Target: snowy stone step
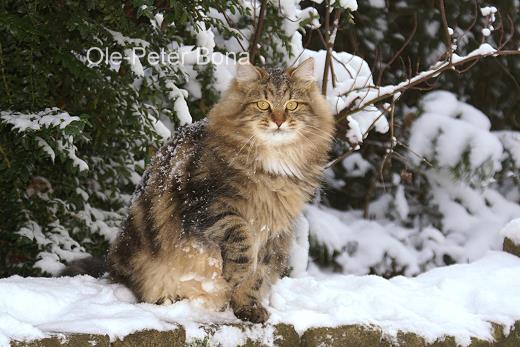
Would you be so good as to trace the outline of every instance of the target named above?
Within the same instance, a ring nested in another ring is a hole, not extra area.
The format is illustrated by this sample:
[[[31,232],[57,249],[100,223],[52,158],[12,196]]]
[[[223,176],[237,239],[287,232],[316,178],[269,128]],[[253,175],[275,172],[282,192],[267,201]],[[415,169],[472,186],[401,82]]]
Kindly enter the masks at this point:
[[[174,330],[165,331],[147,330],[130,334],[123,339],[110,342],[108,335],[76,334],[57,334],[51,337],[27,342],[11,341],[11,347],[57,347],[61,346],[82,347],[98,346],[125,347],[181,347],[230,346],[259,347],[268,346],[291,347],[372,347],[376,346],[385,347],[455,347],[459,346],[453,336],[447,336],[430,343],[417,334],[400,332],[394,337],[387,336],[379,328],[357,325],[352,325],[333,328],[310,328],[300,337],[291,325],[279,324],[275,326],[264,326],[266,336],[248,337],[237,340],[232,338],[226,341],[222,340],[217,335],[229,329],[238,329],[243,332],[250,331],[252,324],[234,325],[206,326],[207,336],[186,341],[186,332],[181,326]],[[495,323],[493,335],[495,341],[486,341],[475,338],[471,339],[470,347],[520,347],[520,321],[518,321],[509,333],[505,335],[503,327]],[[274,332],[272,340],[268,335],[272,334],[274,328]]]
[[[505,237],[503,245],[503,249],[504,251],[517,256],[520,257],[520,244],[516,244],[510,239]]]
[[[501,230],[501,234],[504,236],[503,247],[504,251],[517,256],[520,257],[520,219],[514,219]]]
[[[415,277],[398,276],[388,280],[377,276],[361,276],[334,274],[307,275],[297,278],[283,278],[273,288],[266,305],[271,315],[267,325],[247,324],[238,320],[230,309],[220,312],[207,310],[195,302],[183,300],[171,305],[154,305],[137,302],[128,288],[104,279],[97,279],[87,276],[52,278],[25,278],[14,276],[0,280],[0,346],[141,346],[339,346],[343,347],[356,346],[520,346],[520,258],[504,252],[491,252],[483,258],[468,264],[459,264],[433,269]]]

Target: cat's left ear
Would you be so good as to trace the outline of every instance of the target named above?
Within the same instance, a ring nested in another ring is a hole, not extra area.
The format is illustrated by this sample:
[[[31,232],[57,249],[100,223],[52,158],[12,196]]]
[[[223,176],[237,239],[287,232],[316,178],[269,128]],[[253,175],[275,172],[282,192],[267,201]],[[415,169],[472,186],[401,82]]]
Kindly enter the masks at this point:
[[[289,74],[290,76],[301,80],[308,81],[315,81],[314,72],[315,62],[314,58],[311,57],[302,62],[299,66],[293,69],[289,70]]]
[[[237,65],[236,74],[236,79],[239,83],[242,82],[252,82],[257,80],[263,77],[263,71],[260,69],[254,66],[248,61],[241,61],[239,60]]]

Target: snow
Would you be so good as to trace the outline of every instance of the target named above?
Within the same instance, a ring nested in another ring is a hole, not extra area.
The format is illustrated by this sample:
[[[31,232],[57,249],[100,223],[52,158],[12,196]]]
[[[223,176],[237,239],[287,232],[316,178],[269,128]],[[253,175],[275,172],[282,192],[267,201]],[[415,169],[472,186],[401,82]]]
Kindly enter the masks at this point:
[[[292,243],[290,251],[289,263],[289,267],[291,271],[291,277],[298,277],[302,275],[306,272],[308,266],[309,258],[309,224],[307,220],[303,215],[299,215],[295,222],[295,236]]]
[[[363,158],[361,154],[357,153],[353,153],[344,159],[343,159],[342,163],[343,167],[347,170],[347,177],[364,177],[369,170],[373,168],[372,164],[371,164]]]
[[[332,61],[336,80],[336,87],[333,86],[330,73],[327,86],[327,100],[333,111],[337,114],[359,101],[368,100],[372,94],[373,83],[371,71],[366,61],[359,57],[345,52],[333,52],[333,57]],[[360,111],[350,115],[347,118],[349,128],[346,135],[351,144],[355,145],[362,142],[368,134],[369,129],[373,126],[378,133],[386,133],[389,129],[389,125],[384,113],[372,105],[365,105]],[[325,64],[326,54],[325,50],[316,51],[305,49],[301,46],[301,34],[295,33],[293,39],[293,54],[299,58],[298,61],[302,62],[308,58],[313,57],[315,61],[315,79],[320,87],[322,84],[322,76]]]
[[[144,69],[140,60],[138,56],[134,50],[132,49],[125,49],[124,52],[125,57],[129,64],[131,68],[131,69],[137,77],[144,77]]]
[[[189,110],[186,100],[188,96],[188,94],[186,90],[178,88],[172,81],[167,81],[166,86],[169,90],[169,96],[174,102],[174,110],[179,120],[181,126],[192,123],[192,117]]]
[[[34,113],[25,113],[9,111],[0,111],[0,117],[4,122],[13,126],[12,129],[21,132],[32,130],[40,130],[43,128],[59,127],[60,129],[64,129],[74,121],[80,121],[79,117],[75,116],[70,116],[68,112],[62,111],[57,108],[47,108],[42,111]]]
[[[67,154],[67,156],[72,162],[73,166],[77,167],[80,172],[88,170],[89,168],[88,164],[83,160],[76,155],[77,147],[73,143],[72,135],[71,137],[70,135],[68,141],[64,141],[60,140],[56,141],[58,146],[59,150]]]
[[[395,197],[395,205],[401,219],[402,220],[406,220],[408,216],[409,212],[409,206],[405,195],[404,186],[402,185],[398,185],[397,190]]]
[[[232,326],[222,326],[210,337],[209,346],[230,347],[243,346],[247,345],[248,338],[254,341],[258,341],[263,346],[274,346],[274,329],[271,325],[264,328],[258,326],[248,327],[244,333],[240,328]]]
[[[348,324],[373,325],[382,328],[386,335],[395,336],[398,330],[421,334],[430,342],[447,334],[455,336],[458,343],[468,346],[471,336],[491,341],[491,321],[508,327],[520,318],[520,258],[501,252],[492,252],[474,263],[439,268],[413,278],[398,277],[388,280],[374,276],[334,275],[304,275],[298,278],[283,278],[273,287],[268,304],[271,315],[269,323],[290,323],[300,334],[310,327],[326,326],[331,327]],[[149,329],[168,330],[179,324],[185,327],[188,341],[206,336],[202,326],[214,323],[240,323],[229,309],[223,312],[206,311],[195,302],[182,301],[171,305],[160,306],[136,302],[130,291],[122,285],[109,283],[106,279],[97,279],[87,276],[79,276],[72,278],[25,278],[14,276],[0,281],[0,346],[8,346],[11,339],[21,340],[38,339],[56,332],[71,333],[107,334],[113,340],[139,330]],[[254,326],[243,332],[231,325],[217,328],[211,339],[212,343],[233,346],[249,337],[262,339],[265,344],[272,345],[273,327]]]
[[[199,47],[203,47],[207,48],[209,52],[212,52],[215,46],[215,40],[214,42],[215,35],[211,29],[206,29],[205,23],[201,22],[197,23],[197,25],[199,27],[199,31],[198,31],[196,36],[197,38],[197,44]]]
[[[520,218],[513,220],[509,223],[500,231],[501,235],[502,235],[507,238],[514,242],[516,245],[520,245]]]
[[[59,221],[55,221],[45,226],[45,234],[43,227],[33,221],[29,221],[18,230],[16,234],[23,236],[36,243],[42,251],[38,253],[34,266],[44,272],[52,275],[56,275],[64,269],[63,261],[69,262],[77,259],[81,259],[89,256],[84,247],[71,237],[69,230],[59,223]],[[82,210],[76,212],[76,217],[83,222],[92,232],[103,236],[107,241],[112,242],[118,234],[122,216],[118,213],[113,211],[106,211],[92,207],[89,202],[85,202]],[[81,196],[84,201],[88,201],[88,194],[77,187],[77,193]],[[49,201],[53,205],[56,201]],[[44,196],[39,196],[42,198],[48,198]]]
[[[414,243],[423,243],[429,241],[429,232],[424,232],[416,234],[416,230],[401,227],[388,221],[375,221],[362,219],[359,211],[343,212],[322,207],[307,205],[304,213],[309,222],[311,241],[326,248],[329,254],[337,253],[334,262],[341,267],[342,273],[361,275],[369,274],[373,270],[384,272],[388,266],[387,262],[391,259],[395,262],[395,267],[401,269],[405,275],[414,275],[420,272],[424,261],[432,256],[432,249],[435,245],[428,245],[427,249],[421,250],[415,249]],[[420,241],[415,238],[425,238]]]
[[[468,54],[465,56],[458,56],[457,54],[453,54],[452,61],[454,63],[458,63],[460,62],[476,56],[480,56],[484,57],[487,56],[492,55],[497,52],[497,50],[487,43],[483,43],[476,49],[472,51]]]
[[[321,206],[307,205],[303,211],[309,223],[311,242],[326,249],[329,255],[335,254],[333,261],[343,273],[361,275],[372,273],[382,274],[398,272],[408,276],[412,276],[445,263],[444,257],[448,257],[455,262],[463,263],[480,259],[489,251],[501,249],[503,236],[498,232],[509,222],[520,217],[520,205],[507,200],[490,187],[478,191],[470,184],[452,180],[450,172],[433,170],[426,174],[432,190],[431,203],[437,206],[441,215],[442,230],[427,223],[423,225],[419,223],[410,227],[401,226],[388,218],[390,206],[394,206],[397,214],[394,219],[405,220],[410,212],[410,207],[399,184],[395,196],[387,192],[368,206],[368,215],[372,220],[362,219],[362,211],[339,211]]]
[[[364,131],[362,131],[360,124],[351,116],[347,116],[347,122],[349,126],[349,128],[346,135],[350,142],[356,144],[362,142],[362,141],[364,137]]]
[[[338,4],[340,7],[351,10],[352,11],[357,11],[358,7],[357,1],[355,0],[333,0],[332,2],[331,0],[331,5],[333,5]]]
[[[164,17],[163,13],[158,12],[154,17],[154,20],[152,22],[152,26],[153,24],[155,28],[161,28],[164,18]]]
[[[105,28],[106,31],[111,34],[111,35],[115,42],[122,46],[136,46],[147,47],[151,44],[150,43],[144,40],[140,39],[131,38],[124,35],[120,32],[112,30]]]
[[[54,151],[46,141],[40,137],[37,136],[36,139],[39,146],[44,152],[48,154],[51,159],[51,160],[54,164],[55,156],[56,156]]]
[[[47,108],[39,112],[30,113],[26,113],[11,111],[0,111],[0,118],[1,122],[12,126],[11,130],[21,133],[26,132],[38,132],[47,129],[57,128],[64,129],[71,125],[75,121],[80,121],[80,117],[72,116],[67,112],[55,107],[53,108]],[[65,155],[79,171],[85,171],[89,169],[88,164],[76,154],[77,148],[74,144],[74,137],[71,135],[64,135],[60,133],[62,138],[48,137],[56,142],[54,142],[55,149],[53,149],[47,141],[41,137],[35,136],[38,146],[44,153],[50,157],[53,163],[56,156],[55,150]]]
[[[378,8],[385,8],[386,5],[385,0],[369,0],[368,2],[371,7]]]
[[[485,7],[481,7],[480,9],[482,16],[489,16],[489,15],[497,13],[497,8],[493,6],[487,6]]]
[[[165,125],[161,120],[152,119],[152,122],[155,130],[158,135],[160,135],[163,140],[165,140],[171,137],[171,132]]]
[[[520,168],[520,132],[503,130],[504,131],[497,131],[493,132],[499,139],[501,141],[505,151],[510,153],[513,160],[514,164],[517,168]]]
[[[359,57],[355,56],[351,59],[346,61],[337,58],[335,54],[349,54],[342,52],[333,52],[334,59],[333,62],[335,71],[347,70],[350,76],[346,78],[337,78],[337,84],[336,88],[328,88],[327,95],[336,95],[336,98],[328,97],[331,104],[337,113],[348,107],[364,111],[372,108],[373,121],[377,119],[380,129],[376,126],[376,130],[383,133],[388,131],[388,123],[385,117],[374,116],[378,111],[380,115],[383,114],[372,105],[376,99],[383,97],[394,97],[394,100],[413,83],[423,79],[433,78],[439,75],[439,71],[450,64],[456,64],[469,61],[475,57],[483,57],[494,56],[497,51],[494,47],[487,43],[484,43],[463,57],[455,53],[451,57],[451,62],[437,62],[427,70],[418,73],[410,79],[401,82],[395,85],[377,86],[373,84],[372,77],[370,69],[365,61]],[[357,60],[361,60],[363,66],[353,74],[349,65]],[[489,30],[492,30],[492,26],[489,26]],[[306,49],[305,52],[313,52]],[[318,62],[320,58],[315,57]],[[335,66],[337,62],[340,66]],[[386,127],[387,131],[383,131]],[[362,133],[366,136],[365,132]]]
[[[503,151],[501,141],[489,131],[490,123],[487,117],[475,108],[457,100],[453,94],[442,91],[430,92],[423,98],[421,103],[424,113],[413,123],[409,144],[410,148],[419,155],[411,158],[417,163],[421,161],[421,156],[431,161],[435,159],[440,167],[454,167],[460,162],[463,155],[469,154],[469,164],[471,168],[478,168],[486,162],[492,162],[491,170],[498,170],[500,166],[500,161]]]
[[[313,7],[308,7],[304,9],[300,9],[299,1],[291,0],[281,0],[277,1],[272,1],[272,5],[279,6],[280,14],[287,17],[287,20],[284,20],[283,25],[283,29],[289,38],[299,29],[301,21],[306,20],[312,19],[310,22],[309,27],[315,29],[320,27],[319,19],[319,15],[317,9]],[[256,14],[260,10],[258,8]]]
[[[520,316],[520,258],[503,253],[490,253],[484,258],[472,264],[456,265],[436,269],[413,278],[398,277],[388,280],[375,276],[361,276],[329,275],[321,277],[289,278],[284,279],[275,286],[271,298],[271,322],[286,322],[294,325],[299,334],[311,326],[332,326],[352,324],[374,325],[382,328],[385,333],[394,337],[399,330],[421,334],[429,343],[444,335],[454,335],[458,344],[469,345],[471,336],[491,341],[490,322],[497,322],[510,327]]]

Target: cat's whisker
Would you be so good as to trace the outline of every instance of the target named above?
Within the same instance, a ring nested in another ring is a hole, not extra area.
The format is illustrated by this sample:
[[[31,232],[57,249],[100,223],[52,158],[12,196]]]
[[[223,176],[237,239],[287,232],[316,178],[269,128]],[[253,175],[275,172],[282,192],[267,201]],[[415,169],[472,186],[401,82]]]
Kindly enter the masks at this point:
[[[334,137],[326,137],[316,132],[309,129],[308,132],[308,133],[321,138],[324,140],[329,141]]]
[[[235,162],[239,155],[242,151],[251,141],[255,136],[254,133],[241,147],[237,153],[235,154],[230,162],[230,165]]]
[[[255,149],[255,157],[256,155],[257,149],[255,145],[256,143],[256,136],[253,135],[253,140],[250,145],[248,149],[246,160],[246,163],[249,163],[249,158],[251,149],[254,147]],[[253,161],[254,163],[254,160]]]
[[[239,150],[236,154],[235,157],[239,155],[244,148],[255,136],[254,133]]]
[[[295,129],[296,132],[300,135],[309,143],[311,147],[314,145],[312,141],[299,130]]]
[[[329,140],[334,138],[334,136],[330,134],[315,126],[308,124],[306,126],[313,129],[317,130],[317,131],[325,136],[325,139],[329,139]]]
[[[330,141],[334,139],[334,137],[326,134],[321,133],[318,131],[311,128],[309,130],[308,128],[308,133],[319,137],[322,139],[327,140],[325,141]]]
[[[319,131],[325,133],[323,134],[327,134],[327,136],[332,136],[331,134],[327,133],[322,129],[314,125],[310,124],[306,124],[307,127],[310,127],[315,129]]]

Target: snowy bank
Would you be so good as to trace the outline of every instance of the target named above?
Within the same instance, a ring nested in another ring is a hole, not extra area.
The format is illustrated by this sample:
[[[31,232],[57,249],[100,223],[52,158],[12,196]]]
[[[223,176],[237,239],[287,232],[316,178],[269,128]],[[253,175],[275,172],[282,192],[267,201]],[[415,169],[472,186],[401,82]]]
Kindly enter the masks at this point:
[[[112,341],[137,331],[148,329],[160,331],[175,330],[180,325],[185,329],[186,341],[205,340],[212,345],[232,346],[245,343],[248,338],[266,345],[273,345],[276,338],[274,325],[281,323],[291,324],[300,336],[317,327],[335,327],[349,325],[366,326],[379,329],[386,338],[392,339],[403,333],[414,333],[421,336],[429,343],[452,335],[458,344],[469,345],[472,338],[493,341],[493,323],[503,326],[506,335],[515,322],[520,320],[520,258],[503,252],[491,252],[483,258],[470,264],[460,264],[435,269],[413,278],[397,277],[388,280],[375,276],[333,275],[284,278],[274,286],[268,305],[271,317],[267,325],[249,325],[246,330],[236,327],[241,325],[230,310],[223,312],[209,312],[186,300],[169,306],[160,306],[137,303],[128,289],[118,284],[110,284],[106,280],[83,276],[72,278],[24,278],[16,276],[0,280],[0,346],[8,346],[11,340],[41,339],[54,333],[76,333],[108,335]],[[208,329],[213,329],[208,338]]]
[[[501,234],[506,238],[510,239],[515,245],[519,245],[520,247],[520,218],[513,220],[509,223],[501,230]]]
[[[520,218],[513,220],[509,223],[501,230],[500,234],[504,237],[503,246],[503,250],[509,253],[516,255],[520,257]]]

